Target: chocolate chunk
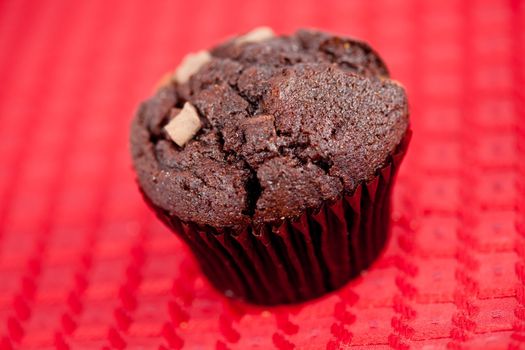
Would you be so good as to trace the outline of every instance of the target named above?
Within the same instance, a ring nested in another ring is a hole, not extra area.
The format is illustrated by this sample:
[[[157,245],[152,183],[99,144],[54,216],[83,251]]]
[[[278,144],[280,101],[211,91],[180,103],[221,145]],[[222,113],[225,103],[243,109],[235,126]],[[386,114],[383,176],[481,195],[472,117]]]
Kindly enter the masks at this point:
[[[236,38],[235,40],[236,44],[253,43],[261,42],[276,36],[271,28],[265,26],[256,28],[249,32],[241,36]]]
[[[185,56],[180,64],[175,71],[174,76],[174,80],[179,83],[183,83],[187,82],[190,77],[197,72],[200,68],[211,60],[211,57],[208,51],[200,51],[195,53],[191,53]]]
[[[193,136],[198,132],[202,125],[196,109],[188,102],[186,102],[182,110],[176,109],[172,109],[172,118],[164,129],[172,140],[181,147],[194,137]]]

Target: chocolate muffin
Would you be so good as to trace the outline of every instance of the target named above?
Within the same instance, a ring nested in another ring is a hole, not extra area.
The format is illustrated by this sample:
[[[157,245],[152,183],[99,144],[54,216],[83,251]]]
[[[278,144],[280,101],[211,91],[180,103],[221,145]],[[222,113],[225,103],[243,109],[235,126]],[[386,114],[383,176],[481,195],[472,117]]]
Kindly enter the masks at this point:
[[[372,263],[386,242],[389,230],[390,197],[395,175],[406,149],[410,134],[406,93],[401,85],[389,79],[389,73],[382,59],[364,42],[311,30],[300,30],[292,35],[275,36],[269,28],[260,28],[242,36],[236,37],[210,50],[188,55],[151,98],[142,103],[131,126],[131,152],[139,186],[146,200],[160,218],[189,245],[212,284],[228,296],[268,305],[306,300],[338,288]]]

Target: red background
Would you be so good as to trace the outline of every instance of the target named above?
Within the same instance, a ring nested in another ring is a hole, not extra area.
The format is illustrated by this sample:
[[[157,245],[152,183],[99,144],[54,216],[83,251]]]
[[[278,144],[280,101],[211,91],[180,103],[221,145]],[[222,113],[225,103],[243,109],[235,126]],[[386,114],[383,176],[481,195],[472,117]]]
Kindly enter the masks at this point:
[[[196,349],[345,349],[351,346],[361,349],[439,349],[520,348],[525,336],[525,154],[524,53],[525,4],[519,1],[319,1],[212,1],[13,1],[0,0],[0,349],[177,348]],[[210,46],[226,36],[265,23],[280,32],[290,32],[301,26],[316,27],[366,39],[385,57],[396,79],[406,85],[410,97],[414,137],[395,190],[392,238],[382,258],[364,276],[335,293],[304,305],[278,308],[257,308],[226,301],[205,282],[188,250],[159,223],[141,201],[130,167],[127,140],[130,120],[139,100],[146,98],[161,75],[176,66],[185,53]]]

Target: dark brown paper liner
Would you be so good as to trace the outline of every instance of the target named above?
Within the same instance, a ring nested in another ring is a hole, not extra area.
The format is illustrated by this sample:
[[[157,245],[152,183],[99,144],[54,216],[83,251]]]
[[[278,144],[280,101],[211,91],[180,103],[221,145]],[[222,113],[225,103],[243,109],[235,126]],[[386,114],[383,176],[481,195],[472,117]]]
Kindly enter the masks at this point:
[[[308,210],[298,218],[284,221],[279,227],[268,225],[256,228],[250,227],[237,234],[230,232],[218,233],[212,228],[207,229],[183,222],[149,203],[155,210],[160,218],[184,239],[196,256],[204,273],[216,288],[229,296],[260,304],[269,305],[295,302],[311,299],[338,288],[367,268],[381,252],[389,235],[390,203],[392,189],[397,171],[406,151],[411,135],[409,130],[401,143],[382,169],[378,171],[375,178],[357,187],[353,194],[344,196],[336,201],[323,204],[318,210]]]

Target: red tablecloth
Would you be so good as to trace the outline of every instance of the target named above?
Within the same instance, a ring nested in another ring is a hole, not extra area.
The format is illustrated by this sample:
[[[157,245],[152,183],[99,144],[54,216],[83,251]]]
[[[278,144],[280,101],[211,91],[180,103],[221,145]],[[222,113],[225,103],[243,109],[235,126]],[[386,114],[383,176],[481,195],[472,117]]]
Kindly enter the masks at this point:
[[[519,1],[311,1],[240,1],[54,1],[2,0],[0,6],[0,349],[84,349],[107,348],[148,349],[345,349],[354,346],[359,349],[476,349],[525,348],[525,221],[525,49],[525,2]],[[227,301],[206,283],[187,249],[157,221],[144,204],[135,185],[128,152],[128,124],[139,101],[149,95],[160,75],[176,66],[184,53],[209,46],[229,35],[265,23],[280,32],[290,32],[301,26],[316,27],[363,38],[379,50],[390,66],[394,77],[408,87],[414,137],[395,189],[393,235],[381,259],[365,274],[339,291],[315,301],[291,307],[260,308]]]

